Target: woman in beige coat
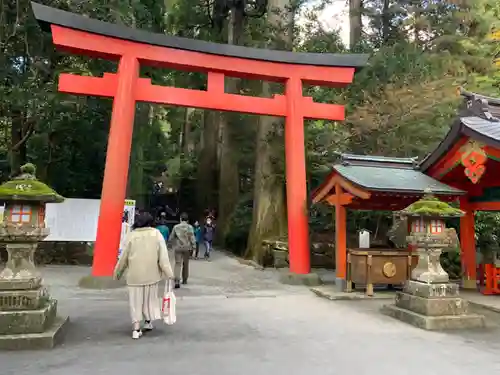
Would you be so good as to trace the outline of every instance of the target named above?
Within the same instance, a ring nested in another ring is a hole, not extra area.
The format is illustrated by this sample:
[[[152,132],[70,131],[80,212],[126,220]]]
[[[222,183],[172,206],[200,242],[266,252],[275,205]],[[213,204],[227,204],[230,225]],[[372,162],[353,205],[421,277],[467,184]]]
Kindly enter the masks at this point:
[[[153,328],[152,321],[161,319],[161,302],[158,291],[160,281],[164,278],[170,279],[174,277],[169,258],[166,243],[160,232],[153,227],[153,217],[145,211],[137,217],[134,230],[127,235],[123,251],[115,269],[114,277],[119,280],[127,270],[126,281],[128,286],[130,310],[133,327],[132,337],[136,339],[141,338],[143,330],[148,331]],[[144,319],[144,323],[141,330],[141,324]]]

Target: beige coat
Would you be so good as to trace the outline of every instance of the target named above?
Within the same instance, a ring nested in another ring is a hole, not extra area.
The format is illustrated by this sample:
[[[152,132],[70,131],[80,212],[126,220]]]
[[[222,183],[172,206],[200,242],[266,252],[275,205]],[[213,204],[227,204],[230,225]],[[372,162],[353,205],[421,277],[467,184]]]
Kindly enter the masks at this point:
[[[166,244],[164,239],[160,232],[154,228],[139,228],[129,233],[125,240],[125,246],[121,256],[115,268],[114,277],[118,279],[122,277],[123,273],[127,270],[126,281],[128,286],[141,286],[154,284],[160,281],[164,278],[168,278],[172,279],[174,277],[170,262]]]

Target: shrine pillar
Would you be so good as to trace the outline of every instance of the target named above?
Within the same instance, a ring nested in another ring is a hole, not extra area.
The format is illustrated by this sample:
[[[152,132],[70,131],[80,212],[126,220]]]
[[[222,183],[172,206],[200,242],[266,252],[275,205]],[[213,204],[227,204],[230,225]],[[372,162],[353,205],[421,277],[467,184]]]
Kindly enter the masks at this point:
[[[335,250],[336,258],[335,256],[336,264],[336,282],[343,291],[346,278],[347,252],[347,245],[346,236],[347,232],[346,223],[346,209],[341,200],[342,192],[340,184],[335,184],[335,194],[337,198],[337,201],[335,205]]]
[[[460,209],[465,212],[465,215],[460,218],[460,235],[461,259],[463,274],[463,289],[477,289],[477,284],[476,280],[477,276],[476,256],[475,237],[475,223],[474,210],[471,208],[467,197],[462,197],[460,200]]]
[[[136,57],[126,55],[121,58],[118,68],[117,87],[113,103],[105,166],[96,240],[93,259],[92,277],[108,277],[112,276],[117,261],[121,230],[121,224],[125,201],[135,113],[135,88],[139,75],[139,63]]]
[[[310,255],[308,225],[308,218],[306,172],[304,128],[304,117],[300,105],[302,98],[302,80],[298,77],[293,77],[288,79],[285,92],[287,101],[285,123],[285,142],[287,210],[288,232],[289,256],[290,272],[296,274],[310,274]]]

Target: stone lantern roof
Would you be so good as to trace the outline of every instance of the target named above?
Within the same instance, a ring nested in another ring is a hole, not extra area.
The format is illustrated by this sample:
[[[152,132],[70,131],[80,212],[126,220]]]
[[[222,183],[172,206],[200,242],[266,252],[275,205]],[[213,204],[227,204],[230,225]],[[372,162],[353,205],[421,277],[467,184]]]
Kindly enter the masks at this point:
[[[466,213],[458,208],[453,207],[449,204],[440,200],[433,195],[431,191],[427,189],[425,195],[419,200],[413,203],[398,213],[404,217],[420,217],[439,218],[460,217]]]
[[[64,198],[44,183],[36,179],[36,168],[33,164],[29,163],[21,166],[21,174],[6,182],[0,186],[0,201],[30,201],[46,203],[48,202],[59,203],[65,200]]]

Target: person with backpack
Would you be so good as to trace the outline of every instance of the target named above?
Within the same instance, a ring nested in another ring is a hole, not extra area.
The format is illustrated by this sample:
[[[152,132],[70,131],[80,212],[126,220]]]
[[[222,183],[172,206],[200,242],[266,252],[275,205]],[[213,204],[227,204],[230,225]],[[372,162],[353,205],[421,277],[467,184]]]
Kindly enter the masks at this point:
[[[180,288],[181,276],[182,274],[182,284],[187,284],[189,273],[189,261],[192,253],[196,247],[196,242],[193,227],[188,222],[188,215],[184,211],[180,216],[180,223],[174,226],[170,235],[169,242],[174,252],[175,263],[174,268],[174,275],[175,287],[176,289]]]

